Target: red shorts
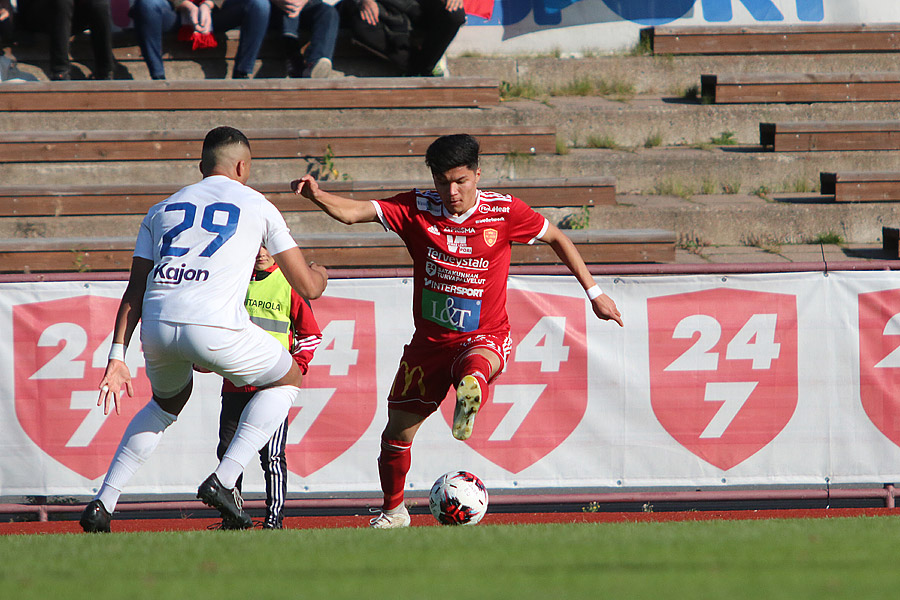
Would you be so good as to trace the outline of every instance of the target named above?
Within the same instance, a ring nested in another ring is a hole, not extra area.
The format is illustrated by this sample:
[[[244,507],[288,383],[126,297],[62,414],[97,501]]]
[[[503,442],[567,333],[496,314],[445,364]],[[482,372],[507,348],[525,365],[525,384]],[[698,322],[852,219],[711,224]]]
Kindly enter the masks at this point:
[[[484,334],[478,334],[473,336],[449,343],[431,343],[409,344],[404,347],[404,352],[388,398],[388,409],[400,410],[424,416],[428,416],[436,411],[454,383],[452,373],[454,364],[462,355],[475,348],[485,348],[496,354],[501,362],[497,375],[503,371],[512,345],[508,334],[503,336]]]

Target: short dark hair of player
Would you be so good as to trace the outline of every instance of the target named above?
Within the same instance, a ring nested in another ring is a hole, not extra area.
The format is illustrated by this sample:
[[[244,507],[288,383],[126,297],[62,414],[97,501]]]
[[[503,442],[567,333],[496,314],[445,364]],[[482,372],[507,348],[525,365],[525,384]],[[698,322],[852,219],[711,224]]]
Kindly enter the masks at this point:
[[[452,169],[463,166],[467,167],[474,171],[478,169],[480,147],[478,141],[472,136],[468,134],[452,134],[437,138],[428,148],[425,155],[425,163],[431,169],[432,173],[444,173]]]
[[[211,166],[217,164],[217,159],[219,150],[235,144],[239,144],[244,146],[250,151],[250,144],[248,139],[240,130],[227,126],[221,126],[215,128],[208,132],[204,140],[202,148],[202,161]]]

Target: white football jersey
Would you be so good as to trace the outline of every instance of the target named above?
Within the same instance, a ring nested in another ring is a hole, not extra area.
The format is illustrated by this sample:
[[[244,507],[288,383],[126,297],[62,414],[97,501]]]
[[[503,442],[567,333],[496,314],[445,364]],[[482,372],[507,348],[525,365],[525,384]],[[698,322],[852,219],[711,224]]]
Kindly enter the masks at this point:
[[[250,322],[243,304],[259,246],[264,244],[271,254],[277,254],[296,245],[280,212],[260,192],[224,176],[210,176],[195,184],[186,187],[151,208],[141,224],[134,255],[153,261],[154,266],[149,276],[143,302],[142,319],[157,320],[241,329]]]

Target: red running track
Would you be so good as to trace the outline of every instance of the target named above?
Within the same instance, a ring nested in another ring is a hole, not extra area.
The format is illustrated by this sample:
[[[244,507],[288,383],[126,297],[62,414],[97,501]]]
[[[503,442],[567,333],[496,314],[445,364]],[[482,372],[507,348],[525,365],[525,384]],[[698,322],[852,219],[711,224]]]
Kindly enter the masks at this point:
[[[489,513],[481,523],[487,525],[514,524],[571,523],[659,522],[676,521],[737,520],[753,520],[783,518],[826,518],[868,516],[896,516],[898,511],[886,508],[841,508],[837,509],[796,509],[774,510],[664,512],[650,513],[622,512],[538,513]],[[203,530],[220,523],[216,518],[183,518],[179,519],[113,519],[112,532],[149,532]],[[329,516],[287,517],[284,522],[285,529],[348,528],[367,527],[371,514],[356,516]],[[0,523],[0,535],[33,534],[79,533],[81,529],[77,521],[35,521]],[[412,515],[412,526],[433,526],[439,524],[429,515]]]

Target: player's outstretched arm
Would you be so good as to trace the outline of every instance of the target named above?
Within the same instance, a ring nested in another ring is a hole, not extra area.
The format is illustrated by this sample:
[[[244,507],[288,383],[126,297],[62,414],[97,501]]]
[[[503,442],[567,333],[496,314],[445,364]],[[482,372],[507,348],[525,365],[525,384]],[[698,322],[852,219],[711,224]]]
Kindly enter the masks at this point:
[[[114,404],[116,413],[120,414],[120,401],[123,385],[129,396],[134,396],[130,372],[124,360],[124,349],[128,344],[141,317],[143,299],[148,276],[153,266],[153,261],[134,256],[128,284],[119,305],[112,342],[115,350],[111,351],[105,373],[99,384],[100,392],[97,405],[103,405],[105,415],[109,414],[110,402]]]
[[[309,199],[326,212],[331,217],[345,224],[377,221],[377,213],[373,204],[367,200],[357,200],[330,193],[320,188],[317,181],[310,174],[291,182],[291,188],[295,194],[299,194]]]
[[[549,224],[548,228],[541,240],[551,246],[555,253],[575,277],[586,291],[592,288],[596,285],[592,276],[578,250],[572,241],[554,225]],[[604,293],[602,293],[591,299],[593,312],[600,319],[614,321],[624,327],[621,315],[614,301]]]
[[[300,295],[308,299],[315,299],[321,296],[327,286],[328,276],[325,268],[313,262],[307,263],[300,249],[295,246],[287,250],[272,255],[291,287]]]

